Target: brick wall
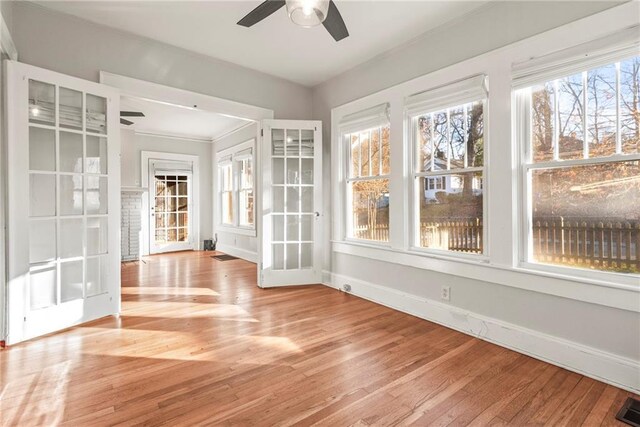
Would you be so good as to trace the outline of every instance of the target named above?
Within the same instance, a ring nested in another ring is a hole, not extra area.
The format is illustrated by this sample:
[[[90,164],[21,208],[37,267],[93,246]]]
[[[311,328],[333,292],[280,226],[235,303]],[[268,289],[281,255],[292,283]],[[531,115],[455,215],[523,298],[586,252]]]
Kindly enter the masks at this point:
[[[139,191],[122,191],[121,194],[122,209],[121,214],[121,254],[123,261],[138,260],[140,257],[140,238],[141,226],[142,204],[142,197],[143,193]]]

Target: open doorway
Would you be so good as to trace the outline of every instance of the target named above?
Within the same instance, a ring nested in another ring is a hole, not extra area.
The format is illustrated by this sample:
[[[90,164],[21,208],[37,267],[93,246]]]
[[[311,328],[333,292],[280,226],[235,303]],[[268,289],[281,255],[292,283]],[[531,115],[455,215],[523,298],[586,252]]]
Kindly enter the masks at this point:
[[[167,252],[203,249],[205,240],[214,238],[216,232],[217,196],[215,189],[218,168],[214,165],[215,141],[235,133],[249,133],[256,138],[261,120],[274,116],[271,111],[217,98],[102,72],[101,81],[121,90],[122,191],[123,220],[122,241],[123,260],[135,260],[147,255]]]

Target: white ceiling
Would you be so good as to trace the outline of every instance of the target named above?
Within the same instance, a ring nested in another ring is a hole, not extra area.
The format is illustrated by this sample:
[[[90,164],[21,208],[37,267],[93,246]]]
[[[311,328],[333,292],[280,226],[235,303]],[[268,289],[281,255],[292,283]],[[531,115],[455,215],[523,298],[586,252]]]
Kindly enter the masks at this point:
[[[210,141],[242,127],[250,122],[242,119],[229,117],[198,109],[192,109],[154,101],[122,96],[120,106],[122,111],[136,111],[144,113],[146,117],[122,117],[135,123],[129,126],[121,125],[123,129],[133,130],[137,132],[161,135],[205,140]]]
[[[258,5],[262,0],[213,1],[38,1],[40,5],[88,20],[257,70],[310,86],[316,85],[357,65],[411,40],[423,33],[482,6],[486,0],[465,1],[424,0],[420,1],[354,0],[335,0],[350,33],[350,37],[336,43],[322,26],[307,29],[299,27],[289,21],[284,7],[263,21],[250,28],[238,26],[236,22]]]

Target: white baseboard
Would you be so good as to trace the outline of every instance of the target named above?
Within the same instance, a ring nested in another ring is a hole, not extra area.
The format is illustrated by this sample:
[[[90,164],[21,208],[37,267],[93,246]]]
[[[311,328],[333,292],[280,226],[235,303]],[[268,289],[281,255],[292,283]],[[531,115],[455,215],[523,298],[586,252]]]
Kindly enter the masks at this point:
[[[484,316],[433,300],[423,298],[386,287],[362,281],[348,276],[329,273],[331,282],[323,284],[340,290],[345,283],[351,286],[350,293],[363,298],[380,304],[456,330],[461,332],[558,366],[635,393],[640,393],[640,369],[637,361],[606,352],[577,343],[496,319]]]
[[[222,244],[218,243],[215,250],[252,262],[257,263],[257,253],[230,245]]]

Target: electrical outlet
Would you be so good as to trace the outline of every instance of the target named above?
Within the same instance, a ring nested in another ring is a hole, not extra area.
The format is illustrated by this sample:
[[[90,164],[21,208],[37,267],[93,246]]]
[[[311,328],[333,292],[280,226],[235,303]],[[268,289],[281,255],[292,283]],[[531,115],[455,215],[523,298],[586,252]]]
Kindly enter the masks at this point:
[[[441,299],[445,301],[450,301],[450,287],[448,286],[442,286],[441,289]]]

